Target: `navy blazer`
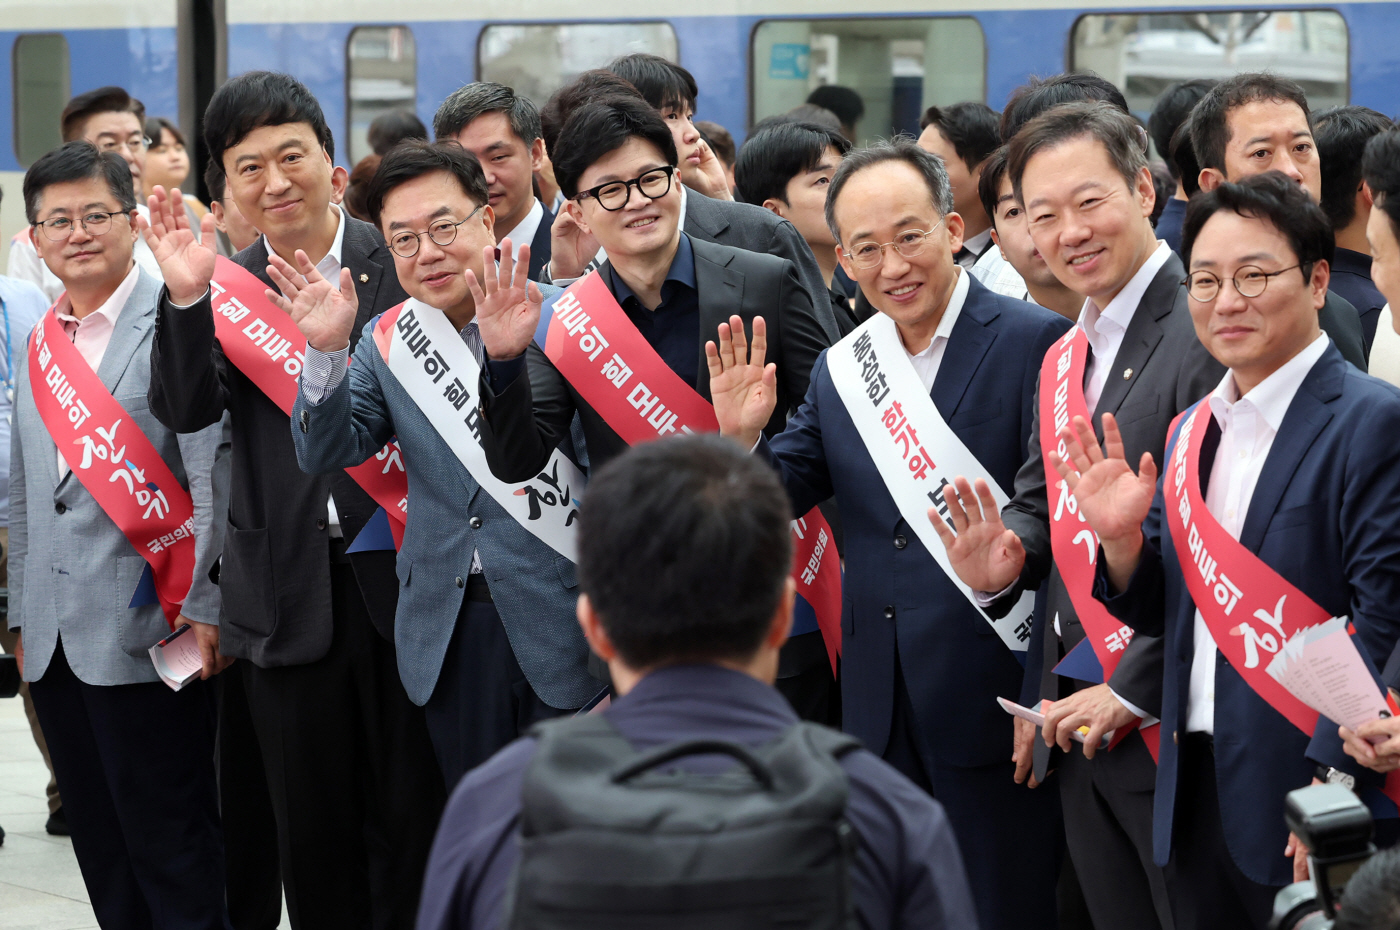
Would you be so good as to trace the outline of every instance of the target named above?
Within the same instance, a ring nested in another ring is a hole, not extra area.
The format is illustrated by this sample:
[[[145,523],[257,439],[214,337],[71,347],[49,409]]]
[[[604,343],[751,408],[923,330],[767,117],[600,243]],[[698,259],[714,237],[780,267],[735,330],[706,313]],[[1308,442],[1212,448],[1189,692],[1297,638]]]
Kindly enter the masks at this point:
[[[797,514],[834,495],[844,522],[846,567],[843,592],[842,725],[878,755],[887,747],[894,705],[897,656],[920,729],[941,761],[958,766],[979,766],[1006,760],[1012,735],[1012,719],[994,702],[997,695],[1016,700],[1022,686],[1023,666],[928,553],[891,498],[831,379],[824,351],[814,368],[806,398],[783,432],[759,447],[780,472]],[[1009,490],[1028,450],[1039,366],[1050,345],[1072,325],[1054,312],[994,293],[972,277],[967,298],[953,329],[931,392],[936,407],[960,439],[1002,487]]]
[[[550,211],[548,205],[544,205],[544,214],[530,244],[531,249],[530,260],[527,271],[527,275],[530,280],[541,281],[541,274],[550,261],[552,253],[552,245],[551,230],[556,214]]]
[[[1400,428],[1400,390],[1349,365],[1333,344],[1301,382],[1259,476],[1239,541],[1334,616],[1350,616],[1357,630],[1356,643],[1378,668],[1391,654],[1400,634],[1400,470],[1393,467]],[[1260,698],[1221,654],[1217,653],[1214,746],[1223,832],[1234,862],[1250,880],[1270,886],[1291,883],[1291,862],[1282,855],[1288,837],[1283,815],[1285,793],[1309,784],[1318,762],[1358,774],[1358,787],[1380,785],[1380,777],[1359,768],[1341,751],[1336,725],[1323,717],[1311,739]],[[1161,481],[1145,526],[1143,559],[1125,591],[1111,597],[1101,558],[1095,594],[1115,617],[1143,632],[1166,637],[1161,746],[1155,795],[1154,858],[1164,866],[1170,854],[1177,781],[1179,740],[1184,736],[1194,644],[1194,604],[1186,588],[1171,536],[1162,524],[1163,492]],[[1202,494],[1212,465],[1202,457]]]

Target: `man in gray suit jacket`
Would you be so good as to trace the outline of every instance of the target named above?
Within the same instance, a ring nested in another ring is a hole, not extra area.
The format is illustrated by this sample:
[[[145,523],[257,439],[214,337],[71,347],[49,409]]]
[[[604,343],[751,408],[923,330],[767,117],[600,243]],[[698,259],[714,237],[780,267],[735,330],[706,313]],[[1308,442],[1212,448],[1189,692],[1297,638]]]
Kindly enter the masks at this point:
[[[292,434],[301,468],[312,474],[362,463],[396,434],[411,485],[407,525],[398,558],[400,586],[395,634],[400,674],[411,699],[422,706],[448,787],[538,721],[582,706],[605,686],[587,673],[587,647],[573,612],[577,595],[573,562],[526,529],[491,493],[499,484],[490,473],[475,475],[452,449],[453,440],[476,443],[463,416],[436,425],[390,366],[376,336],[377,317],[366,325],[347,369],[356,312],[353,285],[346,294],[308,267],[303,270],[309,283],[283,302],[308,339],[308,359],[294,413]],[[395,254],[400,281],[414,299],[404,307],[421,315],[441,311],[480,365],[484,360],[469,280],[485,280],[484,257],[495,245],[486,181],[476,157],[452,142],[405,144],[387,155],[369,189],[368,203]],[[274,266],[285,281],[293,270],[274,258]],[[430,389],[438,393],[452,384],[452,373]],[[468,394],[461,394],[462,410],[473,413]],[[476,379],[462,378],[463,387],[474,391]]]
[[[213,736],[205,682],[196,679],[177,692],[161,681],[146,651],[172,632],[161,605],[134,596],[149,565],[84,482],[109,485],[132,468],[127,459],[99,454],[70,468],[74,455],[67,434],[61,449],[42,420],[31,384],[27,343],[17,351],[10,484],[10,627],[20,632],[19,654],[59,780],[74,846],[98,921],[105,927],[151,926],[156,913],[162,927],[217,929],[225,926],[223,858],[213,763]],[[193,501],[194,555],[192,578],[167,580],[190,585],[176,622],[190,625],[203,659],[202,679],[223,669],[218,657],[220,594],[208,576],[222,548],[222,514],[227,505],[227,448],[219,421],[195,433],[178,435],[158,422],[146,405],[155,314],[161,283],[134,263],[136,206],[131,175],[121,158],[80,140],[39,158],[26,175],[24,193],[32,243],[67,292],[53,311],[72,344],[122,410],[112,431],[125,449],[139,429]]]
[[[1224,371],[1197,340],[1183,286],[1184,266],[1149,225],[1155,192],[1132,118],[1107,103],[1079,102],[1056,108],[1027,123],[1010,145],[1009,171],[1018,200],[1026,207],[1031,236],[1057,278],[1087,299],[1078,324],[1093,351],[1084,378],[1085,400],[1100,431],[1104,413],[1114,413],[1133,462],[1147,452],[1160,462],[1170,420],[1217,384]],[[1134,635],[1108,681],[1096,683],[1051,671],[1086,635],[1054,558],[1038,402],[1029,455],[1016,477],[1014,495],[1001,513],[979,502],[966,481],[958,480],[962,496],[950,501],[958,538],[941,532],[958,575],[981,595],[990,614],[1006,613],[1023,591],[1048,583],[1046,610],[1033,627],[1021,702],[1029,706],[1041,698],[1055,702],[1045,729],[1070,748],[1068,732],[1083,724],[1092,728],[1082,754],[1076,746],[1060,759],[1058,778],[1069,849],[1095,926],[1170,929],[1171,917],[1161,870],[1151,862],[1151,830],[1155,765],[1142,736],[1134,732],[1109,752],[1093,752],[1099,736],[1160,708],[1163,656],[1161,639]],[[1032,727],[1017,720],[1018,780],[1031,768]]]

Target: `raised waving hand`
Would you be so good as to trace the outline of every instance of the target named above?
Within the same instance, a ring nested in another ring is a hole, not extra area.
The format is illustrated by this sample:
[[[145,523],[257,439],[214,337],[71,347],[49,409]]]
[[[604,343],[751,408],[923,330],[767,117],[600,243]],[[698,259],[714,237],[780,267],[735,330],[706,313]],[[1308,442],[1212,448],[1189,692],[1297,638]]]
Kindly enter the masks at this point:
[[[168,192],[158,184],[148,199],[150,220],[138,216],[138,227],[159,265],[172,302],[179,306],[187,306],[196,302],[208,291],[217,258],[215,222],[211,213],[202,218],[199,238],[190,226],[181,193],[178,188]]]

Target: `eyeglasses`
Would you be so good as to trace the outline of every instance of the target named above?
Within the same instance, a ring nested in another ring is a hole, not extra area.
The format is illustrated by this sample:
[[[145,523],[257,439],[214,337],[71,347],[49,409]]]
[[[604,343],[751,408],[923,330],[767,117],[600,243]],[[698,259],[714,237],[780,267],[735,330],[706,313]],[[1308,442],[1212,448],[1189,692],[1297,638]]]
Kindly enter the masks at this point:
[[[124,148],[137,155],[152,145],[150,138],[142,137],[138,139],[129,139],[124,141],[111,139],[105,140],[96,146],[103,152],[115,152],[119,149]]]
[[[1309,277],[1311,263],[1301,263],[1273,272],[1266,272],[1256,266],[1248,265],[1240,267],[1231,278],[1232,285],[1240,295],[1247,298],[1257,298],[1265,292],[1269,279],[1295,269],[1304,269],[1304,279]],[[1194,271],[1181,282],[1187,287],[1188,294],[1192,299],[1203,303],[1215,300],[1223,287],[1222,279],[1210,271]]]
[[[422,236],[427,235],[438,246],[445,247],[455,241],[459,228],[478,214],[482,209],[484,205],[478,207],[462,220],[455,222],[445,219],[434,222],[425,233],[416,233],[409,231],[404,231],[394,234],[389,243],[390,247],[395,254],[406,259],[414,257],[419,252]]]
[[[111,227],[112,216],[130,216],[126,211],[114,211],[112,212],[94,212],[85,215],[78,221],[89,236],[96,238],[105,234]],[[67,217],[56,217],[32,225],[42,228],[45,236],[49,241],[60,242],[69,239],[76,225],[75,221]]]
[[[649,171],[637,178],[627,181],[613,181],[578,193],[574,199],[579,201],[591,196],[606,210],[613,212],[623,209],[630,199],[631,188],[635,187],[641,196],[650,200],[655,200],[665,196],[670,190],[675,167],[667,165]]]
[[[863,241],[856,243],[843,255],[858,268],[874,268],[883,262],[885,249],[892,246],[902,257],[912,258],[923,250],[929,237],[943,224],[945,220],[941,220],[934,227],[926,231],[915,229],[907,230],[901,233],[891,242],[880,244],[870,241]]]

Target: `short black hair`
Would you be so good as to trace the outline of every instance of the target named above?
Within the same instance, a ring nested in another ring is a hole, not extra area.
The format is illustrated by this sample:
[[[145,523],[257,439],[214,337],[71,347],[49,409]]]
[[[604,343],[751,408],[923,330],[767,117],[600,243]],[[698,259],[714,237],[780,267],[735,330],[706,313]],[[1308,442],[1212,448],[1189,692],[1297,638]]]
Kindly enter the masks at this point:
[[[695,126],[714,154],[726,167],[733,169],[736,162],[737,153],[735,143],[732,135],[724,126],[712,121],[696,121]]]
[[[835,219],[835,207],[841,193],[851,177],[863,170],[884,162],[901,162],[915,169],[922,177],[928,189],[932,203],[942,218],[954,210],[954,198],[946,167],[940,158],[924,149],[909,135],[899,135],[886,140],[881,140],[869,146],[851,151],[843,160],[829,184],[824,216],[828,227],[837,243],[843,240]]]
[[[206,190],[211,202],[220,201],[224,199],[226,192],[227,179],[220,162],[210,158],[205,167],[203,178]]]
[[[1223,80],[1214,86],[1193,108],[1188,122],[1191,139],[1196,158],[1202,169],[1211,168],[1224,172],[1226,151],[1230,138],[1228,116],[1233,110],[1257,101],[1294,102],[1312,125],[1305,91],[1298,83],[1270,72],[1245,72]]]
[[[1337,106],[1318,112],[1314,118],[1314,135],[1321,171],[1321,205],[1335,229],[1343,229],[1356,218],[1355,196],[1362,181],[1362,161],[1366,146],[1370,139],[1393,128],[1394,124],[1388,117],[1372,109],[1361,106]]]
[[[659,150],[668,165],[676,166],[678,157],[674,139],[669,128],[654,108],[638,97],[612,96],[584,105],[572,113],[560,134],[560,154],[553,162],[556,182],[565,196],[571,199],[577,195],[579,179],[589,167],[610,153],[622,147],[630,138],[638,138],[651,143]]]
[[[299,123],[308,123],[319,145],[334,159],[334,139],[318,100],[306,86],[288,74],[269,71],[250,71],[232,78],[216,90],[205,111],[203,134],[210,158],[222,165],[225,152],[240,143],[258,128]]]
[[[27,222],[32,225],[38,222],[39,199],[45,190],[53,185],[97,178],[105,180],[109,191],[122,211],[129,214],[137,205],[132,176],[126,161],[114,152],[103,152],[86,140],[74,140],[50,151],[34,162],[25,174],[23,182],[23,197]]]
[[[1400,848],[1392,847],[1377,852],[1361,866],[1347,882],[1342,906],[1332,926],[1336,930],[1391,930],[1400,924]]]
[[[1393,233],[1400,239],[1400,129],[1392,129],[1375,136],[1366,145],[1362,166],[1362,173],[1375,198],[1375,206],[1384,212],[1391,223]]]
[[[1177,128],[1169,144],[1169,152],[1167,157],[1188,199],[1200,190],[1199,181],[1200,169],[1191,140],[1188,121]]]
[[[388,195],[397,187],[430,173],[446,172],[457,180],[465,194],[478,206],[486,204],[488,200],[488,186],[478,159],[453,140],[441,140],[431,143],[421,140],[405,140],[384,156],[367,187],[365,198],[366,213],[376,226],[380,225],[383,206]]]
[[[631,84],[652,107],[658,111],[669,108],[687,108],[693,113],[697,106],[698,86],[691,72],[679,65],[657,55],[642,53],[634,53],[614,59],[607,67],[609,71]]]
[[[145,133],[145,109],[139,100],[134,99],[122,87],[106,86],[74,96],[63,109],[60,118],[61,138],[66,142],[79,139],[87,120],[94,115],[109,112],[129,112],[135,114]]]
[[[162,133],[166,130],[170,131],[179,145],[183,147],[188,147],[183,133],[173,121],[163,117],[148,117],[144,123],[144,132],[151,148],[161,145]]]
[[[839,117],[829,109],[812,103],[803,103],[779,116],[770,117],[762,121],[754,127],[754,132],[770,121],[807,122],[815,124],[841,132],[843,127]]]
[[[1027,165],[1035,154],[1072,140],[1086,137],[1095,140],[1104,147],[1110,161],[1131,191],[1135,187],[1141,170],[1148,167],[1146,132],[1131,115],[1111,104],[1101,101],[1081,100],[1060,105],[1042,113],[1022,127],[1008,145],[1008,168],[1017,200],[1023,202],[1022,181]]]
[[[641,444],[612,460],[592,477],[580,511],[577,575],[581,592],[587,596],[623,662],[634,669],[650,669],[670,664],[748,659],[760,648],[783,597],[792,559],[790,503],[774,471],[727,439],[713,435],[694,435]]]
[[[415,113],[401,108],[381,114],[371,122],[367,132],[367,140],[374,154],[382,156],[401,142],[409,139],[428,140],[428,130]]]
[[[1174,179],[1180,179],[1177,167],[1171,157],[1171,143],[1176,132],[1187,120],[1193,108],[1217,82],[1207,79],[1192,79],[1171,84],[1157,97],[1148,120],[1148,130],[1157,153],[1163,160]]]
[[[834,147],[842,158],[851,150],[851,143],[840,132],[812,123],[789,122],[778,124],[751,135],[740,150],[734,168],[740,200],[759,206],[771,198],[787,203],[787,185],[794,177],[814,169],[828,150]]]
[[[985,104],[977,102],[963,102],[944,107],[931,106],[925,112],[920,122],[921,131],[934,124],[953,147],[970,172],[975,172],[980,164],[1000,145],[999,126],[999,115]]]
[[[996,209],[1000,199],[1000,186],[1008,171],[1008,148],[1004,145],[999,147],[987,157],[978,179],[978,191],[979,199],[987,216],[995,226],[997,213]]]
[[[1026,123],[1043,113],[1062,104],[1081,101],[1100,101],[1110,104],[1126,114],[1131,114],[1127,101],[1119,88],[1093,71],[1077,71],[1059,74],[1047,79],[1034,78],[1014,91],[1001,115],[1000,134],[1003,143],[1009,143]]]
[[[865,113],[865,106],[862,98],[858,92],[851,88],[838,85],[821,85],[810,92],[804,103],[812,104],[828,110],[835,114],[844,126],[854,128]]]
[[[1205,224],[1215,213],[1227,210],[1242,216],[1267,221],[1287,238],[1300,264],[1304,281],[1310,280],[1314,263],[1321,260],[1332,262],[1335,246],[1334,232],[1324,213],[1301,186],[1278,171],[1270,171],[1233,183],[1223,183],[1214,190],[1200,193],[1189,201],[1182,231],[1181,258],[1189,272],[1194,243]]]
[[[527,147],[542,136],[539,111],[531,100],[508,86],[494,82],[475,82],[460,87],[446,98],[434,116],[434,135],[437,140],[452,139],[476,119],[489,113],[500,112],[506,115],[512,131]]]
[[[606,97],[621,95],[642,96],[631,83],[606,69],[593,69],[583,72],[572,82],[556,90],[540,110],[541,129],[547,152],[552,160],[556,152],[559,136],[570,115],[584,104]]]

